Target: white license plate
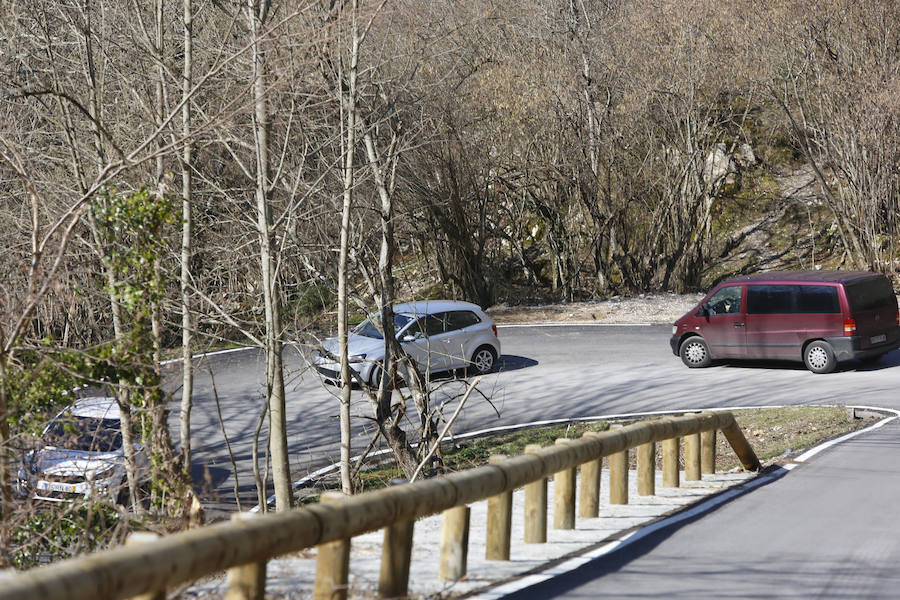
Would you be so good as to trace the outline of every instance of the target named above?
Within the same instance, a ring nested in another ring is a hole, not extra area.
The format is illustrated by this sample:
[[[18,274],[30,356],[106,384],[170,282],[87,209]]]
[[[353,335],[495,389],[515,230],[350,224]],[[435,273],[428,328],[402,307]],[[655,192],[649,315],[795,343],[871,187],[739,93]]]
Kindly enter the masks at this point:
[[[37,485],[38,490],[53,491],[67,493],[76,493],[76,485],[72,484],[39,481]]]
[[[872,344],[876,344],[881,343],[886,341],[886,334],[881,334],[881,335],[870,337],[870,343]]]

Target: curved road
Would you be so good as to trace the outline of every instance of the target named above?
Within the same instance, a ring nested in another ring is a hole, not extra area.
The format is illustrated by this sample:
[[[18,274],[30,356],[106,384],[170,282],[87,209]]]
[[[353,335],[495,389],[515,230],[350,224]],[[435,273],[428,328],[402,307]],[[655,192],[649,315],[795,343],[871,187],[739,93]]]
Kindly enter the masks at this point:
[[[692,520],[659,530],[611,555],[587,563],[576,570],[507,596],[511,599],[675,598],[679,599],[718,598],[897,598],[900,587],[900,522],[895,518],[897,497],[900,493],[900,463],[897,459],[900,422],[896,421],[838,444],[794,469],[789,475],[728,502]]]
[[[698,370],[687,369],[668,349],[669,326],[546,326],[501,326],[502,355],[499,372],[485,377],[479,388],[491,401],[472,397],[453,429],[456,433],[546,419],[558,419],[650,411],[779,404],[862,404],[900,408],[896,394],[900,379],[900,351],[893,352],[874,365],[863,367],[850,366],[827,376],[808,373],[801,364],[761,363],[726,364]],[[216,396],[237,468],[242,509],[256,504],[250,450],[263,401],[264,361],[257,350],[243,350],[206,357],[198,366],[192,433],[194,472],[206,506],[230,511],[237,508],[233,493],[235,478],[218,415]],[[287,400],[290,460],[295,479],[336,460],[338,453],[338,388],[324,384],[306,364],[298,348],[286,349],[288,376]],[[177,431],[177,410],[180,367],[175,363],[166,366],[169,388],[174,394],[172,417],[173,431]],[[447,379],[439,396],[446,400],[445,414],[451,414],[464,383]],[[372,435],[363,418],[357,418],[353,453],[363,450]],[[353,413],[361,417],[371,413],[360,390],[353,391]]]

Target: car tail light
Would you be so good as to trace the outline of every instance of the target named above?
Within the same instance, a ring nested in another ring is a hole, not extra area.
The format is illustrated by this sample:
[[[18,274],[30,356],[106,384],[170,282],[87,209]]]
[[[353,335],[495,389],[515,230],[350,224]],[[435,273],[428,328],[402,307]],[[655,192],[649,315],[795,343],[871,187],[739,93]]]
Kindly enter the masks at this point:
[[[854,318],[846,318],[844,321],[844,336],[850,336],[855,335],[857,331],[857,326]]]
[[[497,336],[498,338],[498,332],[496,324],[492,324],[491,328],[496,338]],[[900,312],[898,312],[898,324],[900,324]]]

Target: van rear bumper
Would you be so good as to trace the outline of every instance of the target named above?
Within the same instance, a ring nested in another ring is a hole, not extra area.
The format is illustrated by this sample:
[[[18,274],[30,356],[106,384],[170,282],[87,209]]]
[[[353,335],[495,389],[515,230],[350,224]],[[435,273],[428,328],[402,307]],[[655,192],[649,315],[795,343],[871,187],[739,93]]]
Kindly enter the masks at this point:
[[[893,335],[894,339],[876,346],[870,346],[866,348],[862,348],[863,343],[869,340],[861,336],[850,336],[848,337],[832,337],[824,339],[832,346],[834,351],[836,360],[840,362],[850,360],[862,360],[879,356],[900,347],[900,339]]]

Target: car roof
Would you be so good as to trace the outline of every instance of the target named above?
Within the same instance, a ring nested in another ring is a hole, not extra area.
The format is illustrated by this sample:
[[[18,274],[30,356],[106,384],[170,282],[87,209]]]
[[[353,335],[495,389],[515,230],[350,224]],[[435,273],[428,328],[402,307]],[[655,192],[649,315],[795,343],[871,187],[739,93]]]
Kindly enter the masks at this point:
[[[74,416],[120,420],[120,415],[119,407],[115,398],[111,397],[85,397],[77,400],[67,411]]]
[[[867,271],[846,271],[836,270],[832,271],[818,270],[797,270],[795,271],[777,271],[761,272],[731,279],[722,283],[759,282],[816,282],[847,283],[863,279],[878,277],[883,277],[878,273]]]
[[[453,300],[428,300],[426,301],[411,302],[395,305],[393,308],[394,313],[413,315],[420,315],[437,313],[456,310],[470,310],[482,312],[482,309],[477,305],[468,302]]]

